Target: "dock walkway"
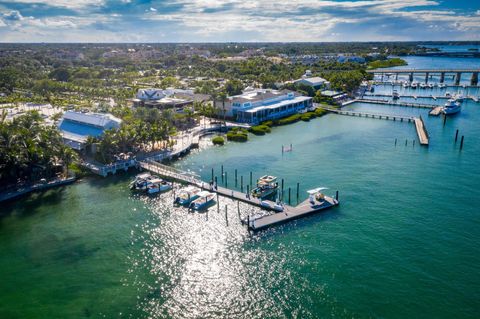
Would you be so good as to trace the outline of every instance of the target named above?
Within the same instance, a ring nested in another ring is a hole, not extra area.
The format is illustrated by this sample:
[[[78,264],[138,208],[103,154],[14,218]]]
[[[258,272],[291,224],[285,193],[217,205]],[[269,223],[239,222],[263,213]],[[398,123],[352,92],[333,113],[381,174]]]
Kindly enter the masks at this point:
[[[229,198],[239,201],[271,211],[276,213],[254,218],[247,217],[247,227],[252,230],[258,230],[283,223],[295,219],[338,205],[338,200],[331,197],[325,196],[325,200],[321,202],[316,201],[313,205],[307,200],[295,207],[283,204],[283,211],[279,211],[279,207],[275,202],[268,200],[263,200],[253,197],[249,194],[219,186],[214,187],[208,183],[202,181],[196,176],[190,173],[181,171],[169,166],[151,160],[139,162],[141,167],[158,175],[193,185]]]
[[[431,109],[437,106],[437,105],[428,104],[416,103],[397,101],[394,102],[387,100],[367,99],[364,98],[355,100],[358,102],[367,103],[379,104],[397,106],[401,106],[417,108],[422,108]]]
[[[429,135],[426,129],[426,127],[422,118],[421,117],[419,118],[415,118],[415,125],[418,137],[421,145],[429,145]]]

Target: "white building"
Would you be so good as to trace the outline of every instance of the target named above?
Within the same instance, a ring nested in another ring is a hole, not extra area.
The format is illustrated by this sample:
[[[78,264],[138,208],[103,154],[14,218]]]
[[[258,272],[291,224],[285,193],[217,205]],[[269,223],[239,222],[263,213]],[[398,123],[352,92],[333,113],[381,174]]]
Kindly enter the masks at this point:
[[[64,140],[64,143],[74,149],[79,150],[83,149],[86,141],[89,136],[98,137],[102,135],[106,129],[118,129],[120,126],[122,121],[110,114],[96,113],[86,113],[71,111],[66,111],[58,125],[59,130],[60,130]]]
[[[302,77],[302,78],[295,81],[295,84],[302,84],[313,87],[316,90],[323,88],[329,88],[330,86],[330,82],[323,78],[319,77]]]
[[[240,122],[255,124],[264,121],[277,119],[297,113],[313,105],[312,98],[287,90],[256,89],[256,90],[247,91],[240,95],[228,97],[225,103],[225,116]],[[217,101],[217,107],[223,109],[223,103]]]

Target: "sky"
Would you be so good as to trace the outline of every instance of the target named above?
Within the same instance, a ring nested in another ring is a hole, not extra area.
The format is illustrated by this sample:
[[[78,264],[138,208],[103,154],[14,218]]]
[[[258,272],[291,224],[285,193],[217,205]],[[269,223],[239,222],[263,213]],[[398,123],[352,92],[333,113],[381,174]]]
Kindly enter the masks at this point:
[[[270,0],[160,0],[156,1],[136,0],[22,0],[0,1],[0,42],[214,42],[306,42],[329,41],[412,41],[443,40],[447,41],[480,40],[480,0],[327,0]]]

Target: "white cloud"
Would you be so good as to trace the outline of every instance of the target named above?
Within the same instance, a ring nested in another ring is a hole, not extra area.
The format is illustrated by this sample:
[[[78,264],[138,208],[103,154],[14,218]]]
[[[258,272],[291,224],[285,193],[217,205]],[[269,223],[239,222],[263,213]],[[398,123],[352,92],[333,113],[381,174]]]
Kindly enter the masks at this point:
[[[99,6],[104,4],[106,2],[103,0],[16,0],[15,2],[19,3],[38,4],[43,4],[51,6],[68,8],[75,9],[83,8],[91,6]]]
[[[149,10],[152,12],[156,12],[158,10],[152,7],[151,6]]]
[[[3,18],[6,20],[11,21],[20,21],[24,19],[24,18],[18,10],[13,10],[11,11],[3,14]]]

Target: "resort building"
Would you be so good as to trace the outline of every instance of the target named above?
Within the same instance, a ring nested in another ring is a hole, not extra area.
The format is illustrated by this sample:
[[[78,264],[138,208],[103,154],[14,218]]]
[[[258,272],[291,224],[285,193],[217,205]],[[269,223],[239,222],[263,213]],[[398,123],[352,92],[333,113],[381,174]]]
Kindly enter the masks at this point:
[[[297,113],[313,106],[312,97],[303,96],[295,92],[287,90],[255,89],[256,90],[245,91],[244,94],[228,97],[225,103],[225,109],[222,111],[223,103],[217,101],[216,104],[219,109],[221,114],[225,113],[225,116],[239,122],[254,124],[264,121],[277,119]]]
[[[58,125],[58,127],[64,140],[64,143],[74,149],[79,150],[84,149],[88,136],[97,137],[102,135],[106,129],[118,129],[122,121],[110,114],[94,113],[86,113],[71,111],[66,111]]]
[[[348,94],[344,93],[346,92],[341,92],[330,90],[323,90],[325,91],[321,91],[321,95],[326,97],[331,98],[334,103],[340,104],[345,101],[348,100]]]
[[[330,86],[330,82],[323,78],[319,77],[307,77],[305,76],[300,79],[295,81],[295,84],[302,84],[313,87],[316,91],[317,90],[324,88],[329,88]]]
[[[137,93],[136,98],[132,100],[133,106],[138,107],[138,106],[155,107],[160,109],[173,108],[180,112],[184,107],[193,105],[193,101],[199,101],[208,100],[209,96],[194,93],[193,90],[173,89],[164,89],[148,88],[146,89],[139,89]]]

